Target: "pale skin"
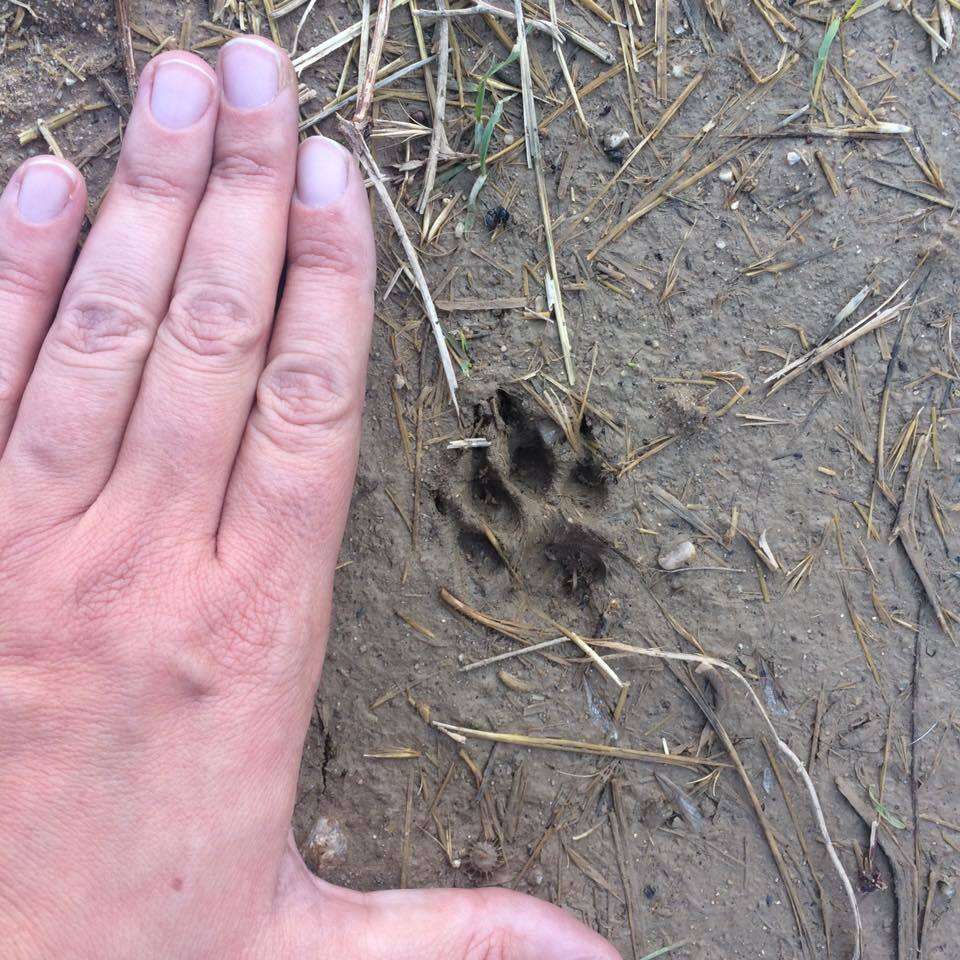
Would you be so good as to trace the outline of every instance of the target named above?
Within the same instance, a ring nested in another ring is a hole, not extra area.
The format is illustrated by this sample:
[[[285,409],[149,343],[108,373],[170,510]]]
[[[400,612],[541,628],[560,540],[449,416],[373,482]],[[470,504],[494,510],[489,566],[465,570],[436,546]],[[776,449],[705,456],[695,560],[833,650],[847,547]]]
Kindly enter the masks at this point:
[[[66,161],[35,157],[15,171],[0,200],[0,763],[0,940],[5,958],[332,960],[618,960],[605,940],[550,904],[503,890],[357,893],[327,884],[307,871],[289,835],[300,756],[324,657],[335,566],[353,484],[372,318],[375,257],[368,201],[360,173],[346,150],[318,137],[298,145],[296,87],[287,55],[265,41],[243,39],[225,46],[216,71],[186,52],[162,54],[144,69],[114,181],[78,258],[75,253],[87,196],[82,178]]]

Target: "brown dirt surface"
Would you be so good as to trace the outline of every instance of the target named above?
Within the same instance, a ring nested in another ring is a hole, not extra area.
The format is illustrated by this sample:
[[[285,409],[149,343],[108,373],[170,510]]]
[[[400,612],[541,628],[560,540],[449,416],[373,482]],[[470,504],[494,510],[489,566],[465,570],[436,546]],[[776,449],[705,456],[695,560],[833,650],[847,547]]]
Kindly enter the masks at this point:
[[[809,764],[831,833],[858,891],[869,960],[897,958],[898,915],[917,918],[925,960],[960,957],[960,920],[952,895],[960,864],[960,662],[893,530],[900,501],[915,493],[916,551],[957,638],[960,606],[960,373],[953,330],[959,292],[957,215],[960,64],[956,48],[931,62],[931,40],[904,4],[865,1],[835,39],[813,108],[782,126],[809,99],[818,47],[838,3],[797,0],[666,0],[665,99],[657,98],[654,4],[597,0],[620,30],[585,1],[558,0],[559,19],[610,53],[609,64],[569,40],[562,49],[578,89],[610,69],[615,75],[581,98],[588,129],[577,119],[551,40],[536,32],[529,39],[547,193],[577,384],[568,390],[556,327],[544,303],[545,238],[535,179],[520,148],[491,163],[474,222],[459,230],[476,172],[444,159],[431,215],[456,202],[439,234],[422,242],[419,199],[432,116],[421,69],[386,86],[375,104],[374,133],[394,133],[387,120],[426,126],[428,136],[371,140],[420,256],[458,367],[462,424],[453,416],[422,304],[391,226],[379,211],[380,285],[360,467],[339,578],[328,661],[305,751],[294,828],[302,845],[322,816],[311,857],[327,880],[359,887],[508,884],[563,905],[636,959],[672,943],[674,959],[850,957],[853,921],[798,780],[765,754],[758,715],[731,681],[718,693],[694,680],[729,732],[782,853],[786,878],[780,876],[743,785],[734,768],[685,767],[448,738],[431,722],[730,761],[687,687],[661,662],[612,653],[606,661],[630,688],[616,718],[617,687],[572,642],[465,673],[462,665],[563,633],[691,652],[693,640],[748,674],[787,743]],[[45,143],[18,144],[17,131],[71,106],[106,102],[53,132],[66,157],[85,158],[94,214],[117,157],[111,136],[124,121],[106,86],[125,96],[113,3],[35,0],[29,9],[0,1],[2,157],[6,173]],[[472,162],[477,81],[509,50],[483,17],[456,18],[446,121],[449,144]],[[137,63],[182,41],[211,59],[223,38],[204,3],[130,0]],[[827,338],[834,316],[865,285],[871,292],[840,330],[873,312],[902,282],[907,309],[768,396],[767,376]],[[893,888],[886,854],[875,852],[876,890],[861,893],[857,849],[868,850],[868,827],[835,787],[846,777],[915,875],[917,895]],[[356,78],[356,58],[349,44],[303,72],[310,116]],[[486,106],[507,97],[490,154],[524,138],[517,64],[498,73]],[[311,9],[299,39],[300,52],[358,21],[360,4],[330,1]],[[699,70],[701,84],[583,221],[585,208]],[[399,65],[419,59],[409,1],[394,9],[383,62]],[[269,31],[260,0],[235,0],[221,12],[220,28]],[[684,538],[698,546],[693,569],[664,573],[657,555]],[[608,232],[648,196],[662,201],[591,257]],[[883,383],[889,384],[883,451],[886,493],[875,480]],[[500,624],[497,631],[463,615],[441,598],[441,589]],[[305,5],[276,21],[288,49]],[[656,486],[678,499],[699,530],[653,495]],[[485,437],[489,448],[448,450],[456,437]],[[483,215],[502,205],[510,217],[491,232]],[[760,563],[762,533],[778,569]],[[620,129],[629,135],[618,151],[603,148]],[[909,126],[909,134],[884,133],[884,122]],[[516,36],[512,20],[498,19],[504,38]],[[730,154],[692,184],[683,180]],[[954,0],[931,6],[959,17]],[[439,30],[424,21],[427,48]]]

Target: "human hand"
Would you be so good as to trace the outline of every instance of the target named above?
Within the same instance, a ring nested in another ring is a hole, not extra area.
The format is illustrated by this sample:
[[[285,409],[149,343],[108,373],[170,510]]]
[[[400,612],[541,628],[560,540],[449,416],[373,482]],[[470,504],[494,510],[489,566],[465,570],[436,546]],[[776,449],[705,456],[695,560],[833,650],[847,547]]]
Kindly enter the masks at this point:
[[[68,163],[45,156],[25,162],[0,197],[0,636],[0,936],[4,958],[249,958],[253,960],[616,960],[607,943],[553,906],[506,891],[411,891],[362,895],[330,886],[308,872],[289,838],[300,753],[323,661],[335,566],[353,483],[376,267],[367,200],[360,173],[344,149],[318,137],[297,145],[297,89],[288,57],[267,42],[243,37],[224,47],[217,72],[186,52],[163,54],[145,68],[113,183],[75,266],[71,266],[86,199],[82,178]],[[276,292],[287,264],[279,310]]]

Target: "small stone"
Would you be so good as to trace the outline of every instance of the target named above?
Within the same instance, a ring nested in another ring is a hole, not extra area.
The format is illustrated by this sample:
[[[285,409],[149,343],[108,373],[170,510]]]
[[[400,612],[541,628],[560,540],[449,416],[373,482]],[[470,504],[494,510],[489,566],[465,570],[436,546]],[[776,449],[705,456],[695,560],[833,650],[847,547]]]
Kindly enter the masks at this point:
[[[717,175],[718,178],[721,182],[729,184],[733,182],[735,177],[733,170],[729,167],[725,167],[720,169]]]
[[[344,863],[346,859],[347,847],[346,837],[340,824],[333,818],[320,815],[311,830],[303,851],[304,860],[314,872],[319,873],[324,869]]]
[[[796,151],[788,151],[786,158],[788,165],[794,166],[802,161],[802,155]]]
[[[678,79],[683,77],[685,72],[683,66],[679,63],[675,63],[671,69],[671,73],[673,77]]]
[[[515,135],[509,131],[504,134],[503,141],[506,146],[510,146],[516,141]]]
[[[715,245],[718,250],[723,250],[727,247],[726,241],[722,239],[715,240]]]
[[[603,147],[606,152],[619,149],[629,140],[630,136],[628,132],[624,129],[609,131],[603,138]]]
[[[691,563],[696,558],[696,547],[690,540],[684,540],[661,553],[658,559],[659,566],[665,570],[676,570]]]

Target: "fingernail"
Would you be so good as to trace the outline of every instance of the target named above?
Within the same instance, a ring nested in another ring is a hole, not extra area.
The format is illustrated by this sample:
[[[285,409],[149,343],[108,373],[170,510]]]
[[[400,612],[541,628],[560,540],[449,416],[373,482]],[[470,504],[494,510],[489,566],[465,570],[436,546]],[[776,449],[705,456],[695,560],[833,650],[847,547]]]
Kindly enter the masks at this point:
[[[189,127],[201,118],[209,106],[214,88],[210,76],[199,67],[184,60],[168,59],[160,64],[154,76],[150,104],[153,115],[162,126],[175,130]]]
[[[275,48],[256,38],[240,37],[230,41],[222,48],[221,61],[223,89],[226,99],[232,106],[244,109],[251,109],[264,106],[272,101],[278,93],[282,68],[280,54]]]
[[[317,136],[306,140],[300,147],[298,155],[296,193],[301,202],[310,207],[318,208],[326,206],[338,200],[345,192],[349,178],[350,158],[346,149],[336,142],[323,137]]]
[[[17,200],[19,212],[24,219],[32,223],[42,223],[54,219],[66,206],[78,179],[74,172],[53,158],[36,159],[26,167],[21,182]]]

